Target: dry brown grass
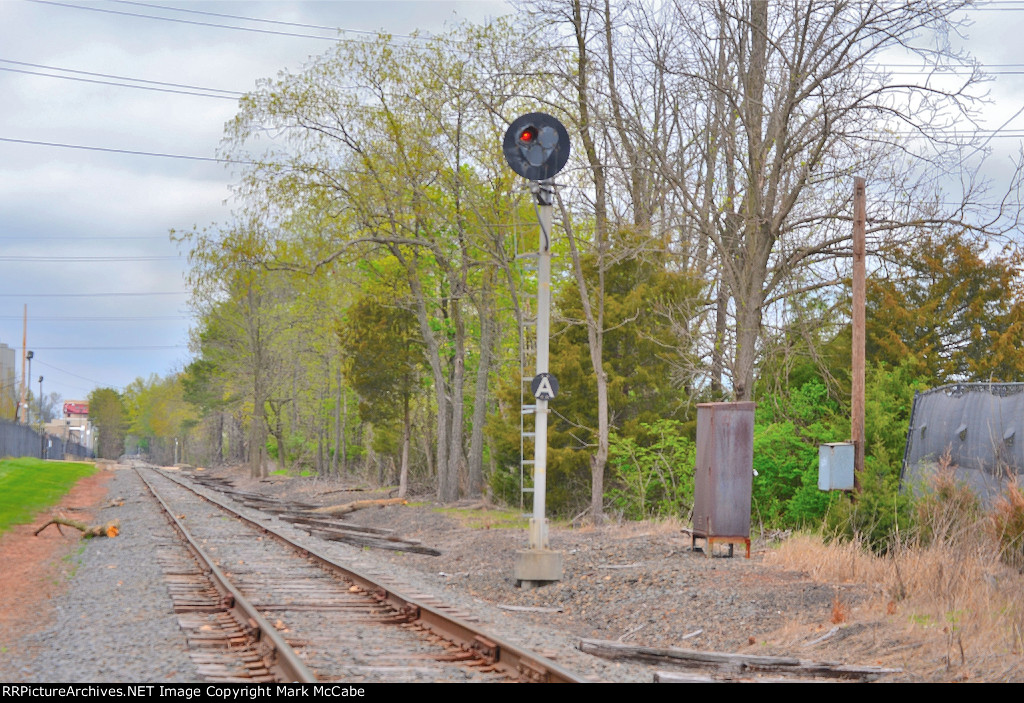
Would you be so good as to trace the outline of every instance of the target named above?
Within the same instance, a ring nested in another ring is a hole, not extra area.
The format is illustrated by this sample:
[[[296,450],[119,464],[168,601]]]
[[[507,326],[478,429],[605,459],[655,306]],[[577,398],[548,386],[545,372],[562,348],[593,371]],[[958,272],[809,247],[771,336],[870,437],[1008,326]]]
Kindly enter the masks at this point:
[[[815,581],[832,584],[864,584],[872,588],[875,596],[856,610],[846,608],[837,594],[832,608],[832,623],[872,621],[874,626],[891,630],[887,637],[874,636],[879,649],[871,653],[880,660],[887,659],[886,645],[898,644],[903,651],[897,663],[925,680],[1021,680],[1024,674],[1024,576],[999,562],[998,549],[986,533],[984,519],[980,519],[973,530],[963,530],[957,540],[938,540],[926,545],[899,546],[883,557],[875,555],[853,542],[825,544],[820,536],[797,535],[766,555],[766,562],[804,572]]]
[[[848,607],[841,598],[838,590],[836,590],[833,597],[831,621],[834,624],[840,624],[846,622],[849,616],[849,611]]]
[[[984,512],[973,492],[956,481],[948,451],[930,478],[926,492],[914,502],[914,534],[891,534],[889,548],[883,556],[873,553],[859,540],[825,542],[820,536],[796,535],[768,553],[765,562],[806,573],[812,580],[836,587],[830,622],[873,634],[859,638],[851,637],[832,647],[841,654],[854,651],[909,670],[908,680],[947,680],[1024,681],[1024,546],[1024,494],[1014,481],[989,511]],[[873,595],[856,607],[849,609],[840,597],[840,588],[867,587]]]
[[[1016,477],[1008,483],[1002,496],[997,499],[990,514],[989,533],[999,545],[1000,558],[1007,564],[1019,570],[1024,570],[1024,494]]]

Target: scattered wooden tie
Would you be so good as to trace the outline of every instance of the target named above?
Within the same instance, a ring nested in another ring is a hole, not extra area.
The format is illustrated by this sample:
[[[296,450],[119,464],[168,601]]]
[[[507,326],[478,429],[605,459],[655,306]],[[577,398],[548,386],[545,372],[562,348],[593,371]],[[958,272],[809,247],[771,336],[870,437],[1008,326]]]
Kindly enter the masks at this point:
[[[305,527],[310,534],[325,540],[345,542],[354,546],[375,548],[436,556],[442,554],[439,550],[423,546],[418,541],[385,535],[379,535],[353,530],[326,529],[310,527]]]
[[[793,675],[871,681],[903,670],[869,666],[851,666],[836,662],[823,662],[803,660],[797,658],[714,652],[673,648],[659,648],[628,645],[611,641],[583,639],[580,643],[580,651],[609,659],[628,659],[672,664],[696,668],[713,668],[732,674],[744,672],[762,672]]]

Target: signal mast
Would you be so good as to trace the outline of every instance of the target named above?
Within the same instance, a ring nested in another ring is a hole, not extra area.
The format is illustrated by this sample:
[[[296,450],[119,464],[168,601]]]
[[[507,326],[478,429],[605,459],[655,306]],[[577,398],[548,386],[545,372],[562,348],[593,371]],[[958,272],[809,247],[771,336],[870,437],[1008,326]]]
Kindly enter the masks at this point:
[[[515,119],[506,132],[503,141],[504,156],[509,166],[519,175],[531,181],[530,189],[537,206],[540,231],[538,248],[537,339],[536,374],[530,385],[535,398],[535,430],[533,512],[529,529],[529,549],[517,551],[513,577],[521,587],[532,588],[563,579],[562,554],[550,549],[547,520],[545,515],[548,403],[557,396],[559,382],[549,371],[549,351],[551,282],[550,251],[554,186],[553,177],[564,168],[570,153],[569,137],[565,128],[555,117],[542,113],[530,113]]]

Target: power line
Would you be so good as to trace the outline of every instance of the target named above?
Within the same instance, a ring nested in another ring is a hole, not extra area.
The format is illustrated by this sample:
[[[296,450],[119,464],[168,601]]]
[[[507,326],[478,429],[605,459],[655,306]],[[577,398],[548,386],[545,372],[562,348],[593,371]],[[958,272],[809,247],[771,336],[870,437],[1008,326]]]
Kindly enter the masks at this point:
[[[218,92],[241,97],[245,92],[185,84],[128,77],[111,74],[99,73],[26,62],[8,59],[0,59],[0,63],[6,63],[34,68],[72,73],[82,75],[143,83],[152,85],[165,86],[210,92]]]
[[[131,88],[156,92],[214,98],[234,101],[238,99],[232,96],[176,89],[155,87],[151,86],[83,78],[74,76],[64,76],[28,70],[0,66],[0,71],[60,79],[92,84]]]
[[[316,39],[324,41],[339,42],[345,41],[352,42],[361,42],[361,40],[330,37],[314,34],[254,28],[184,19],[130,12],[105,8],[84,6],[50,0],[28,0],[34,3],[109,14],[155,20],[197,26],[201,26],[270,35]]]
[[[119,292],[97,293],[0,293],[0,297],[10,298],[41,297],[68,297],[73,298],[96,297],[125,297],[148,296],[179,295],[189,295],[190,291],[148,292]]]
[[[260,165],[255,161],[173,154],[133,150],[70,144],[0,137],[0,141],[21,144],[93,151],[143,156],[222,163],[231,163],[245,165]]]
[[[109,262],[130,262],[163,261],[177,260],[183,258],[180,256],[69,256],[65,257],[55,256],[38,256],[28,255],[24,256],[14,255],[0,255],[0,262],[53,263],[86,263]]]
[[[6,240],[24,242],[29,241],[33,242],[40,241],[62,240],[85,241],[90,241],[107,240],[111,241],[158,240],[168,241],[168,235],[128,235],[122,236],[100,235],[53,235],[39,236],[32,234],[26,234],[22,235],[0,235],[0,241]]]
[[[60,351],[154,351],[170,349],[180,349],[187,348],[187,345],[154,345],[150,346],[94,346],[90,347],[84,346],[33,346],[33,351],[51,351],[53,350]]]
[[[228,100],[238,100],[231,96],[189,91],[129,84],[68,76],[63,76],[7,67],[0,67],[1,71],[68,80],[85,83],[131,88],[156,92],[214,98]]]
[[[188,315],[154,315],[152,316],[34,316],[30,319],[34,322],[105,322],[175,320],[187,320],[192,318]],[[0,315],[0,320],[23,320],[22,315]]]
[[[290,26],[336,32],[347,32],[370,35],[377,35],[375,31],[347,29],[322,25],[257,18],[212,12],[180,8],[150,3],[136,2],[129,0],[109,0],[118,4],[131,5],[199,15],[218,17],[271,24],[281,26]],[[391,35],[403,38],[413,39],[414,37],[407,35]]]
[[[108,386],[112,384],[106,384],[100,381],[79,375],[52,365],[37,359],[33,359],[36,363],[58,372],[62,373],[103,386]]]

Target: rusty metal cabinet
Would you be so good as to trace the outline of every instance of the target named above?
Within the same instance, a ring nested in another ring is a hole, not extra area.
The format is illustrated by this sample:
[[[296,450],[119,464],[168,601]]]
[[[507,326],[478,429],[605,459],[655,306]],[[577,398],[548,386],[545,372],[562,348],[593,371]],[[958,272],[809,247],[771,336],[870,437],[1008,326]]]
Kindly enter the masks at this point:
[[[745,543],[748,559],[750,550],[750,519],[752,480],[754,402],[734,402],[730,403],[706,403],[698,405],[694,508],[693,513],[693,537],[703,537],[706,541],[705,553],[710,557],[715,542],[728,543],[732,554],[733,543]]]

